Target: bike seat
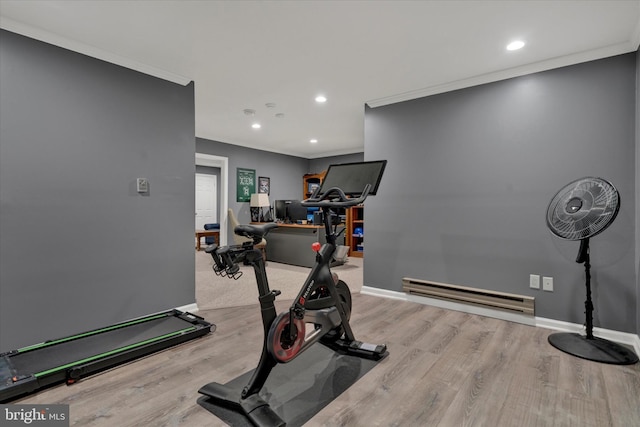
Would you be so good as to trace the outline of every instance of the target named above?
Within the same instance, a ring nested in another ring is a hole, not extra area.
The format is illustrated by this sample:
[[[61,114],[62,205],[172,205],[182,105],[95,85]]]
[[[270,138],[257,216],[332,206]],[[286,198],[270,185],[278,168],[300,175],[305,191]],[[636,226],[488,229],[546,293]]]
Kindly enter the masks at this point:
[[[278,223],[266,223],[258,225],[249,224],[243,225],[239,225],[234,228],[234,233],[237,235],[243,236],[254,239],[254,240],[263,238],[270,230],[278,227]]]

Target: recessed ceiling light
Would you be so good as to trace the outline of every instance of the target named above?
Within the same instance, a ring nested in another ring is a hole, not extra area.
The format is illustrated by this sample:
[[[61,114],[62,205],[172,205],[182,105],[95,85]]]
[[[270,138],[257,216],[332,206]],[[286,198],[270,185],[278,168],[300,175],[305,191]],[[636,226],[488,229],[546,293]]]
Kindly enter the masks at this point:
[[[276,104],[271,102],[269,102],[264,105],[268,108],[275,108],[276,106]]]
[[[313,143],[314,144],[318,142],[318,140],[316,139],[310,139],[310,143]]]
[[[255,115],[255,110],[247,108],[243,110],[244,114],[248,116],[252,116]]]
[[[520,40],[516,40],[508,44],[506,48],[507,50],[512,51],[521,49],[525,44],[524,42]]]
[[[317,97],[316,95],[315,101],[319,103],[323,103],[327,101],[327,99],[326,97],[322,95],[318,95]]]
[[[250,126],[254,129],[260,129],[261,127],[261,125],[259,123],[255,123]]]
[[[284,118],[285,114],[284,116],[284,113],[276,113],[275,116],[277,118]]]

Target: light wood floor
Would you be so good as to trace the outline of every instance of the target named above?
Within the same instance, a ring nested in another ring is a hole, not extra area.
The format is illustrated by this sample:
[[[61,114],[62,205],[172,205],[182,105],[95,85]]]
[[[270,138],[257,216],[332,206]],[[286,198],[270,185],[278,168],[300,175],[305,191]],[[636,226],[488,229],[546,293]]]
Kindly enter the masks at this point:
[[[549,330],[412,303],[355,294],[352,324],[357,338],[370,343],[386,342],[391,354],[309,422],[309,426],[580,426],[616,426],[623,427],[640,426],[640,364],[629,366],[615,366],[586,361],[560,352],[546,343]],[[84,380],[72,386],[59,386],[13,403],[70,404],[71,426],[218,426],[224,424],[196,403],[199,387],[211,381],[224,383],[255,367],[261,348],[262,334],[258,307],[253,306],[202,311],[198,313],[219,327],[215,333],[180,346]],[[278,302],[279,309],[284,309],[286,302]]]

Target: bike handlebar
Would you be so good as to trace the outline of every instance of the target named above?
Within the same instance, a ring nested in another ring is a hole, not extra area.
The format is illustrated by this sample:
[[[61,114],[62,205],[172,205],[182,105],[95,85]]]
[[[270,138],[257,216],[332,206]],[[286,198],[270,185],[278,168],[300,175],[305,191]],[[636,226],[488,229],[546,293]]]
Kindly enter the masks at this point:
[[[332,187],[321,195],[318,195],[314,192],[310,198],[302,201],[300,205],[307,207],[318,207],[341,208],[347,208],[361,204],[367,197],[371,189],[371,185],[367,183],[361,194],[357,198],[349,199],[339,187]]]

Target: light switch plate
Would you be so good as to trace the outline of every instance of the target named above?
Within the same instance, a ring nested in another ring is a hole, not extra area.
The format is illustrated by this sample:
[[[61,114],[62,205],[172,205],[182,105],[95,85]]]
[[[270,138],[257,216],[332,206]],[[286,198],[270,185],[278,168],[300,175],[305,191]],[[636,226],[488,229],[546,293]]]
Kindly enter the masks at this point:
[[[145,178],[137,178],[137,192],[141,193],[145,193],[148,192],[148,180]]]
[[[540,277],[539,275],[531,274],[530,277],[530,288],[536,289],[540,289]]]

